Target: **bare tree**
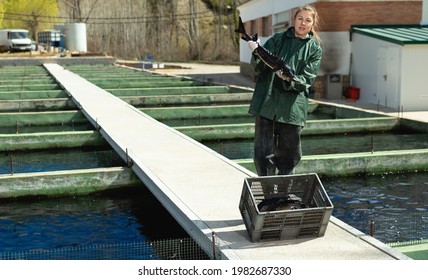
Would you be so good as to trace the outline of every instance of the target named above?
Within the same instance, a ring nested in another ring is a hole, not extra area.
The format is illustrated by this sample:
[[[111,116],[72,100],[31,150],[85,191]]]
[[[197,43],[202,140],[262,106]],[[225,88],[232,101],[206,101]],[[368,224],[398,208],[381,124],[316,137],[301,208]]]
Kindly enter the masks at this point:
[[[95,52],[103,52],[120,58],[143,59],[149,54],[153,55],[156,60],[190,60],[237,59],[239,55],[237,51],[237,35],[233,32],[235,25],[233,13],[225,12],[224,0],[219,2],[222,7],[214,9],[201,0],[69,0],[59,0],[61,16],[68,18],[70,22],[85,22],[87,26],[87,34],[88,50]]]
[[[199,34],[197,16],[197,4],[195,0],[189,0],[189,13],[190,11],[189,17],[187,33],[187,38],[189,45],[189,49],[191,57],[194,59],[200,60],[200,51]]]
[[[95,7],[96,7],[99,0],[61,0],[61,1],[65,6],[69,14],[69,17],[72,21],[77,22],[82,22],[86,23]],[[88,5],[89,6],[89,10],[84,9],[84,5]],[[86,13],[85,17],[84,13]]]

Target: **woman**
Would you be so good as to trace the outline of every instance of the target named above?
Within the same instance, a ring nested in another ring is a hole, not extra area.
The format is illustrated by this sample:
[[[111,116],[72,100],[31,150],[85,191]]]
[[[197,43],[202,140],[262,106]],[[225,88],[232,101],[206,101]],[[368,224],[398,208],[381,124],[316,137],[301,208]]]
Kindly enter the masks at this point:
[[[302,155],[300,137],[302,129],[306,122],[309,90],[315,79],[321,62],[322,54],[319,37],[316,32],[318,21],[318,14],[312,6],[307,5],[298,8],[294,16],[294,26],[283,32],[274,34],[263,46],[284,60],[291,68],[296,78],[291,81],[290,77],[279,71],[275,73],[263,63],[254,51],[258,46],[258,42],[249,41],[248,44],[253,53],[251,62],[258,76],[249,112],[256,116],[255,127],[254,154],[254,162],[259,176],[274,175],[278,169],[278,175],[285,175],[292,174],[294,168],[300,160]]]

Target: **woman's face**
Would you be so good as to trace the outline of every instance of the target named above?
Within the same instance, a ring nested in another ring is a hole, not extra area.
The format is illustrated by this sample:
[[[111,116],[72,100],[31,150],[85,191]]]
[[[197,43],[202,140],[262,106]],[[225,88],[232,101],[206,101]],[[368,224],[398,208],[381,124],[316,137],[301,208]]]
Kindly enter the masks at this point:
[[[306,38],[308,33],[310,32],[314,22],[313,14],[310,11],[302,10],[297,15],[294,21],[295,33],[296,37],[305,38]]]

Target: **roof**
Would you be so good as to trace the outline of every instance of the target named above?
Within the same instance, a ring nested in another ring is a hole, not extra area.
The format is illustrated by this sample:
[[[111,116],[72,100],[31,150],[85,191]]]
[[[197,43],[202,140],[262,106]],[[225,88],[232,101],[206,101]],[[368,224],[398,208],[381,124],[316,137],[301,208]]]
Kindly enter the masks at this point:
[[[428,44],[428,25],[351,25],[351,37],[353,33],[361,34],[382,40],[401,45],[420,44]]]
[[[24,29],[0,29],[0,31],[11,32],[9,31],[20,32],[29,32],[28,30]]]

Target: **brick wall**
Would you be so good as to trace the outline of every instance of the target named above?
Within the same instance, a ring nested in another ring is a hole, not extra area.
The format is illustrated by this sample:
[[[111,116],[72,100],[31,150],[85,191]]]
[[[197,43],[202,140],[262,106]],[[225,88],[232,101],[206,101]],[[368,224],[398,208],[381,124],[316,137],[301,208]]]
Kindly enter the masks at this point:
[[[266,37],[271,35],[272,33],[272,15],[270,15],[268,16],[263,18],[262,21],[262,31],[263,32],[259,33]]]
[[[320,16],[320,31],[349,31],[351,25],[358,24],[420,24],[422,17],[422,1],[377,1],[373,2],[369,1],[335,2],[328,2],[318,1],[314,5]],[[270,36],[272,33],[272,16],[270,15],[264,20],[260,18],[245,23],[246,30],[252,34],[257,33],[263,36]],[[264,27],[265,23],[268,25],[267,34]]]
[[[318,2],[314,5],[318,12],[321,19],[320,22],[320,31],[349,31],[350,25],[359,24],[419,24],[422,18],[422,1],[377,1],[373,2],[367,1],[365,2]]]
[[[270,16],[255,19],[255,20],[244,22],[244,26],[246,30],[246,31],[252,35],[256,33],[260,36],[267,37],[271,35],[272,35],[272,15],[268,15]]]

